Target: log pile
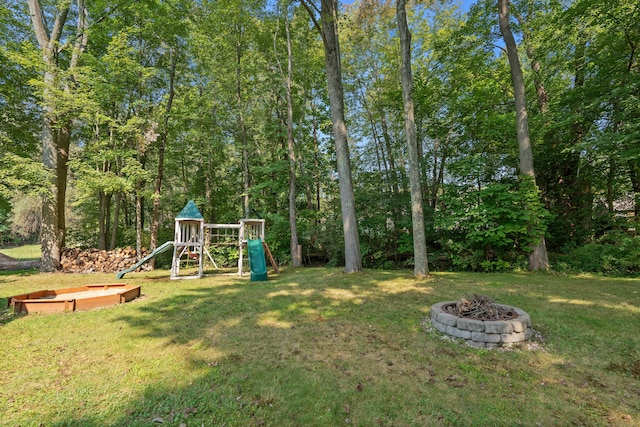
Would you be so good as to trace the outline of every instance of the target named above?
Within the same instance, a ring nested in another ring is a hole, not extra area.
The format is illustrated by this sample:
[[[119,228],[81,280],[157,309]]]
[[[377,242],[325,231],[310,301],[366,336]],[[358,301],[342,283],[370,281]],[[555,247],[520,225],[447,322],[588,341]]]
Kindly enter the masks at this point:
[[[131,266],[137,261],[136,250],[130,247],[125,248],[119,248],[112,251],[108,251],[91,248],[90,249],[72,248],[64,248],[62,252],[61,263],[61,268],[62,272],[77,273],[106,272],[111,273],[115,273],[125,269]],[[144,264],[135,271],[150,271],[149,264]],[[143,248],[141,258],[149,253]]]
[[[505,320],[517,317],[517,314],[513,308],[496,303],[493,299],[485,295],[480,295],[474,294],[463,297],[448,309],[449,312],[460,317],[466,317],[481,320]]]

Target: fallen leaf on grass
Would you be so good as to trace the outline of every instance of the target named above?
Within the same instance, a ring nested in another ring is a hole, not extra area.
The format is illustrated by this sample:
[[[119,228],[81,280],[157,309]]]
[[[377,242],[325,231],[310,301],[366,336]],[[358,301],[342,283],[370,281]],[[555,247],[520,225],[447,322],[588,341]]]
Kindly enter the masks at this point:
[[[184,415],[194,414],[198,412],[197,408],[193,407],[190,407],[183,409],[182,412]]]
[[[466,383],[466,380],[462,381],[457,378],[454,376],[450,376],[446,378],[450,385],[454,387],[464,387]]]

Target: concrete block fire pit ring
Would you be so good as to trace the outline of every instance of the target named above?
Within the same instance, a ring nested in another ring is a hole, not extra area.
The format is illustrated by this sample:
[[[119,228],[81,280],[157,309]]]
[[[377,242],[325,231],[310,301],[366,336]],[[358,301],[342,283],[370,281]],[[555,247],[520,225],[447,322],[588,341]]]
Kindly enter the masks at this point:
[[[445,308],[456,304],[455,300],[433,304],[430,309],[431,323],[436,330],[451,337],[465,340],[470,346],[481,348],[491,348],[508,347],[531,340],[533,331],[529,314],[517,307],[500,305],[505,308],[513,311],[516,315],[512,318],[504,320],[481,320],[453,315]]]

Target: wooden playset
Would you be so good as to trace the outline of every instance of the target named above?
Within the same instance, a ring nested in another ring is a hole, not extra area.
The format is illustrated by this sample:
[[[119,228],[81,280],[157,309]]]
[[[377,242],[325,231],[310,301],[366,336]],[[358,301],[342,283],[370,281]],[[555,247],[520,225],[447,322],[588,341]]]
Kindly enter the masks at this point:
[[[266,255],[277,274],[279,269],[264,239],[265,233],[265,219],[242,219],[236,224],[207,224],[199,210],[193,201],[189,201],[175,219],[174,240],[167,242],[159,247],[150,254],[131,267],[118,273],[116,277],[120,279],[127,273],[133,271],[148,260],[172,247],[173,251],[171,270],[171,279],[180,279],[203,278],[204,272],[205,256],[217,270],[219,268],[207,248],[215,246],[237,246],[239,251],[238,266],[238,275],[243,276],[244,251],[248,248],[250,241],[259,241],[260,245],[252,244],[255,249],[247,252],[253,280],[266,280],[266,264],[263,259]],[[259,267],[261,271],[253,271]]]

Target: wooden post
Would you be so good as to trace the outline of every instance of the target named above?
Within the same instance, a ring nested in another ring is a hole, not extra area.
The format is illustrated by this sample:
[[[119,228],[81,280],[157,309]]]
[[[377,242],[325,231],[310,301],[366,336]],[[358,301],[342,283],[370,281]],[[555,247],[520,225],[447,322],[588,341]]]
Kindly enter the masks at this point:
[[[279,269],[277,264],[269,248],[267,243],[263,240],[263,246],[271,264],[273,267],[276,273],[279,274]],[[298,248],[301,248],[300,244],[299,246],[298,244]]]

